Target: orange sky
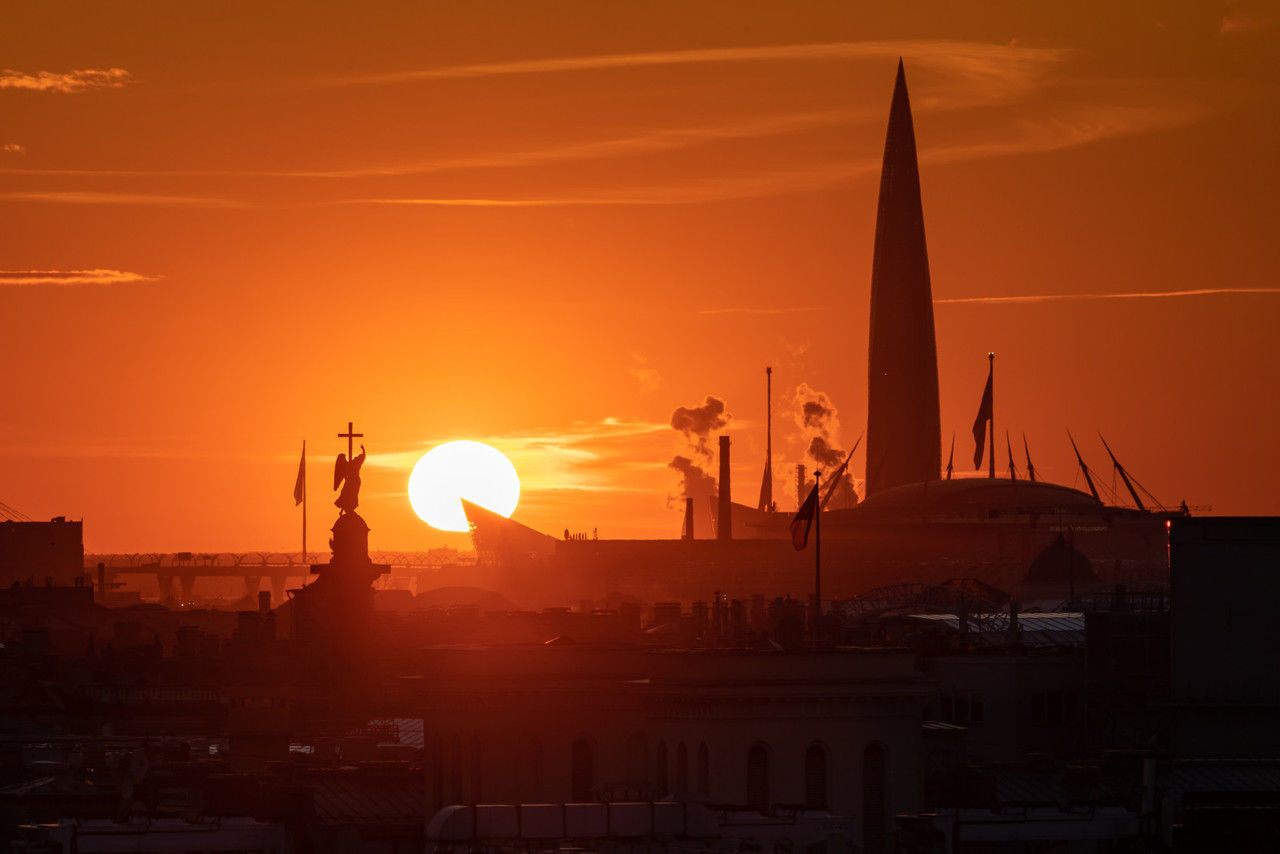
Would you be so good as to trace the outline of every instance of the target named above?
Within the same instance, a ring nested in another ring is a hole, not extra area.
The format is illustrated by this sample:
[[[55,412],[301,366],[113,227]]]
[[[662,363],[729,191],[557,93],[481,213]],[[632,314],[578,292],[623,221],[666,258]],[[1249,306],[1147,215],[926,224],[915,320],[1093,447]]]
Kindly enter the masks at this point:
[[[1277,227],[1280,223],[1280,20],[1267,4],[1061,3],[899,4],[586,2],[571,3],[5,4],[0,14],[0,313],[5,405],[0,411],[0,499],[34,517],[83,517],[90,551],[296,549],[298,517],[290,496],[301,438],[311,447],[312,548],[321,547],[333,510],[326,480],[347,419],[368,435],[363,505],[375,548],[412,549],[467,542],[418,523],[403,493],[411,463],[423,449],[452,437],[486,440],[510,454],[526,484],[517,519],[550,532],[598,527],[602,536],[675,536],[681,523],[669,458],[687,445],[667,424],[672,410],[716,394],[734,415],[736,498],[754,501],[763,449],[762,366],[775,366],[775,471],[782,505],[801,449],[793,392],[804,382],[838,406],[844,448],[865,424],[866,331],[878,166],[897,56],[905,57],[915,119],[936,310],[944,444],[957,432],[957,461],[966,460],[989,349],[997,352],[997,427],[1026,433],[1043,477],[1077,483],[1065,429],[1073,428],[1090,463],[1104,469],[1098,428],[1142,482],[1169,505],[1184,499],[1224,513],[1280,513]],[[1063,297],[995,303],[986,297]],[[1210,294],[1115,298],[1196,290]]]

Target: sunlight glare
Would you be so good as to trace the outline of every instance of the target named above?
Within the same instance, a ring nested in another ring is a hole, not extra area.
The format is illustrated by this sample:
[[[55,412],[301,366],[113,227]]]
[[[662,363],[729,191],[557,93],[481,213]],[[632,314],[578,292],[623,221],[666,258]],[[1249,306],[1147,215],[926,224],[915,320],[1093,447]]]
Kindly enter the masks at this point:
[[[454,440],[434,447],[420,458],[413,468],[408,484],[409,501],[414,512],[425,522],[438,530],[460,532],[468,532],[469,528],[460,499],[465,499],[508,518],[515,509],[519,500],[520,482],[514,466],[502,452],[484,443],[468,440]]]

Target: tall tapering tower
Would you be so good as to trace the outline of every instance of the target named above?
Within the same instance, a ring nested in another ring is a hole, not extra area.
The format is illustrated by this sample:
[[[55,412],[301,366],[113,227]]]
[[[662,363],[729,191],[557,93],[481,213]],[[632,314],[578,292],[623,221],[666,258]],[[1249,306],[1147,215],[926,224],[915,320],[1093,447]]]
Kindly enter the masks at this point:
[[[887,132],[879,194],[872,277],[869,346],[868,415],[866,470],[868,495],[902,484],[938,479],[940,470],[940,423],[936,352],[931,290],[914,134],[903,64],[899,62]]]

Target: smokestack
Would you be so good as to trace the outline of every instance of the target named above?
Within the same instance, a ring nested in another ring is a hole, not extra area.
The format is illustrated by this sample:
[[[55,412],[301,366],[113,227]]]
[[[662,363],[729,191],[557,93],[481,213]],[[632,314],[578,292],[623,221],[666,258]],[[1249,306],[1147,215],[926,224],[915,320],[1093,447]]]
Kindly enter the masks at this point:
[[[726,435],[720,435],[719,440],[719,466],[717,539],[724,541],[732,539],[732,524],[730,462],[730,438]]]
[[[797,501],[797,510],[801,507],[806,497],[805,493],[806,477],[806,466],[802,463],[796,465]]]
[[[691,540],[695,539],[694,518],[694,499],[688,496],[685,500],[684,539]]]

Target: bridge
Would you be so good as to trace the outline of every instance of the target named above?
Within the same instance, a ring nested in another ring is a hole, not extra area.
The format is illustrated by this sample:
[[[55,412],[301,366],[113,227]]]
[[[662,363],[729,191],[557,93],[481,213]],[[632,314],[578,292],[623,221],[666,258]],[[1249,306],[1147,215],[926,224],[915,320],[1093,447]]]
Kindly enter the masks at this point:
[[[178,582],[183,601],[192,601],[198,578],[243,578],[247,597],[256,595],[264,578],[269,579],[273,603],[283,601],[289,580],[304,580],[310,577],[312,564],[327,562],[328,552],[292,552],[199,553],[191,552],[161,553],[85,553],[84,564],[86,572],[107,590],[116,578],[127,576],[154,576],[159,584],[161,600],[173,598],[174,581]],[[392,575],[436,571],[448,566],[470,564],[461,552],[445,548],[422,552],[370,552],[372,563],[390,566]]]

